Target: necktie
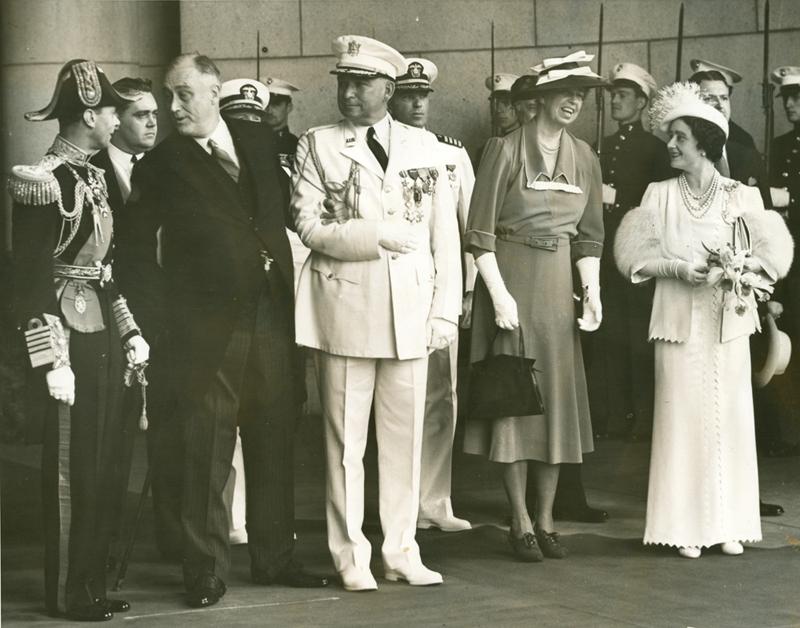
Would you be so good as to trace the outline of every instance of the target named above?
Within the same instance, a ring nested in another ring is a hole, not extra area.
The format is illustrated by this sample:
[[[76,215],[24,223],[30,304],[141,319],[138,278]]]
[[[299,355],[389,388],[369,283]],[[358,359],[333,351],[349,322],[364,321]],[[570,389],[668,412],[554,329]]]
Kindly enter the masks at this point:
[[[228,153],[224,150],[213,140],[209,140],[208,145],[211,150],[211,155],[215,158],[225,171],[234,181],[238,183],[239,175],[239,168]]]
[[[381,166],[384,172],[386,171],[388,163],[388,158],[383,147],[376,137],[376,133],[374,127],[369,127],[367,134],[367,144],[373,154]]]
[[[131,156],[131,160],[130,160],[133,167],[138,161],[140,159],[134,154],[132,155]]]

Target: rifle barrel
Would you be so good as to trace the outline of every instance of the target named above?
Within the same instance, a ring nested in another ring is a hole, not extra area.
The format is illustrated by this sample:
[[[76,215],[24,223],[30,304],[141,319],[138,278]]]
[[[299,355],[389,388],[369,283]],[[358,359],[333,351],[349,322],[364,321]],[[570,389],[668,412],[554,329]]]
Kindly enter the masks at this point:
[[[684,21],[684,5],[682,2],[679,9],[678,32],[677,48],[676,69],[676,82],[680,82],[681,78],[682,57]]]

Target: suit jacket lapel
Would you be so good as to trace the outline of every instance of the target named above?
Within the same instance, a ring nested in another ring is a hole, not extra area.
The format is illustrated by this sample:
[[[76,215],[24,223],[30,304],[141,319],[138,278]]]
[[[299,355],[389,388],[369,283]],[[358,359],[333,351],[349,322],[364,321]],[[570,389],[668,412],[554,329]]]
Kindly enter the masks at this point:
[[[177,174],[186,180],[203,196],[209,199],[218,199],[222,196],[226,197],[224,202],[213,203],[214,206],[222,206],[228,209],[229,214],[240,219],[245,219],[241,206],[241,202],[236,184],[212,156],[205,152],[193,138],[182,136],[176,136],[173,148],[175,155],[171,161],[170,165]]]
[[[341,146],[340,151],[342,155],[356,162],[383,180],[385,174],[377,160],[370,150],[366,143],[366,139],[359,140],[353,125],[348,120],[344,120],[340,123],[341,135]]]
[[[405,148],[408,138],[406,131],[398,122],[392,120],[390,126],[390,144],[389,148],[387,172],[397,168],[396,165],[398,159],[406,152]]]

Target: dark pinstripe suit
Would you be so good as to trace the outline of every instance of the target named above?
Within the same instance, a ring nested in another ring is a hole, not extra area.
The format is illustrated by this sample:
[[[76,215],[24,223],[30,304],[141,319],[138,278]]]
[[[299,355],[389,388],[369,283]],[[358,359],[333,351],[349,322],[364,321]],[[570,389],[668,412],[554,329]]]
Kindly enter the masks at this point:
[[[293,475],[292,446],[296,409],[303,386],[294,342],[291,251],[285,233],[288,183],[279,166],[272,135],[263,125],[233,120],[228,122],[241,167],[238,185],[192,138],[172,134],[138,164],[129,209],[118,230],[119,280],[129,287],[129,300],[142,306],[141,322],[147,334],[161,334],[170,367],[178,413],[183,426],[183,478],[182,520],[185,582],[190,588],[199,575],[210,572],[225,578],[229,566],[228,521],[222,494],[230,469],[239,417],[245,419],[241,426],[248,490],[247,502],[249,546],[253,568],[274,576],[291,558],[293,546]],[[162,228],[162,269],[155,262],[155,235]],[[262,250],[275,260],[269,272],[265,273]]]

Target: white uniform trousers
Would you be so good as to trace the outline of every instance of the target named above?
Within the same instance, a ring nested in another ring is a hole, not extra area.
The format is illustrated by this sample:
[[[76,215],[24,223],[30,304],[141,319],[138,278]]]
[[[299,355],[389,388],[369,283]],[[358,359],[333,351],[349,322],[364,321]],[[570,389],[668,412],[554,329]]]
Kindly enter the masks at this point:
[[[419,501],[420,459],[428,357],[408,360],[343,357],[316,350],[315,356],[325,430],[327,462],[327,520],[329,548],[337,571],[344,572],[352,569],[369,570],[371,547],[362,530],[364,514],[364,475],[363,458],[366,446],[370,411],[374,396],[379,478],[379,511],[384,540],[381,550],[385,569],[401,569],[420,564],[419,551],[415,538]]]
[[[420,518],[433,519],[446,519],[453,516],[451,500],[452,454],[457,414],[457,396],[456,392],[458,343],[457,339],[450,346],[435,351],[429,356],[427,380],[427,389],[422,447],[420,489]]]

